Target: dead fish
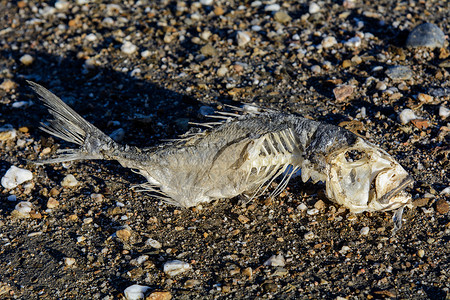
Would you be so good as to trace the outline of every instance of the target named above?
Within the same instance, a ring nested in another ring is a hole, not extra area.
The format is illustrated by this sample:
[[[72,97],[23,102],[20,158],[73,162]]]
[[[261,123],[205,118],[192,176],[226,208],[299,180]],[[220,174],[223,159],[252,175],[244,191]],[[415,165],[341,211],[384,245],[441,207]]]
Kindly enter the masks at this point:
[[[394,214],[395,228],[400,228],[403,208],[411,203],[411,197],[404,189],[413,183],[412,177],[393,157],[379,147],[340,127],[289,114],[273,111],[227,116],[218,116],[225,120],[209,130],[152,148],[142,149],[132,146],[118,144],[110,137],[85,120],[54,94],[36,83],[28,82],[55,118],[40,128],[44,131],[69,142],[79,144],[80,148],[61,150],[56,158],[38,161],[38,164],[56,163],[77,160],[95,159],[116,160],[123,166],[134,170],[146,178],[147,182],[138,186],[143,190],[154,192],[157,197],[171,204],[184,207],[191,207],[217,199],[231,198],[243,194],[252,198],[261,194],[272,181],[282,176],[279,186],[271,195],[275,196],[281,192],[294,174],[301,170],[302,181],[325,182],[328,199],[346,207],[352,212],[399,210]]]

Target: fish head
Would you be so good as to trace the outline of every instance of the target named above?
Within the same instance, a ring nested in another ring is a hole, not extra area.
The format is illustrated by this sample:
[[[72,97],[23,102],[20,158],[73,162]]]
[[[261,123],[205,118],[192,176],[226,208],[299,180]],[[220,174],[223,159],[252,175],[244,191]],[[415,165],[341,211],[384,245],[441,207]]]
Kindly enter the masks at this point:
[[[385,151],[374,145],[358,137],[356,142],[351,146],[345,147],[331,153],[327,158],[327,168],[326,193],[328,198],[333,201],[346,207],[351,211],[356,213],[366,211],[384,211],[396,209],[405,206],[411,202],[411,195],[404,191],[405,188],[413,183],[413,179],[403,167],[390,155]]]

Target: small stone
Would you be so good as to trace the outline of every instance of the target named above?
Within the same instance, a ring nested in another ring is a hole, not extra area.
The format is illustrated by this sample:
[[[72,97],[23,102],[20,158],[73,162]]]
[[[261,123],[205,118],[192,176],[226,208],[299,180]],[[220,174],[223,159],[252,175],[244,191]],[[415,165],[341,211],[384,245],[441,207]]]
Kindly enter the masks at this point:
[[[4,141],[11,140],[15,138],[16,138],[17,134],[16,130],[9,124],[3,125],[5,126],[0,127],[0,141]]]
[[[450,115],[450,109],[442,105],[440,105],[439,110],[439,116],[443,119],[445,119],[449,117]]]
[[[415,127],[422,130],[428,128],[430,126],[430,122],[429,124],[428,120],[422,119],[414,119],[410,121]]]
[[[30,215],[33,211],[33,206],[31,202],[27,201],[21,201],[15,206],[15,210],[12,212],[12,216],[18,218],[28,218],[32,215]]]
[[[419,207],[425,207],[428,203],[430,199],[431,198],[419,198],[415,200],[414,200],[412,204],[414,205],[412,206]]]
[[[70,175],[65,176],[63,180],[61,182],[61,186],[66,187],[73,187],[77,186],[79,182],[76,179],[72,174],[68,174]]]
[[[47,208],[51,209],[55,208],[59,206],[59,202],[55,199],[51,197],[48,200],[47,204]]]
[[[313,2],[311,2],[309,6],[309,10],[308,10],[310,14],[315,14],[319,12],[321,8],[320,7],[317,3]]]
[[[238,46],[242,47],[243,46],[249,43],[251,39],[250,35],[246,32],[242,31],[239,31],[236,37]]]
[[[118,142],[120,142],[124,139],[125,135],[125,130],[123,128],[119,128],[115,130],[109,135],[114,141]]]
[[[65,259],[64,257],[64,262],[67,267],[71,267],[75,265],[76,261],[76,259],[74,258],[66,257]]]
[[[446,214],[449,210],[449,204],[446,200],[442,199],[439,199],[436,203],[436,209],[438,213],[442,214]]]
[[[187,271],[191,269],[191,265],[187,263],[179,260],[172,260],[174,261],[169,261],[164,264],[163,267],[163,272],[169,276],[172,277]]]
[[[362,229],[361,227],[360,234],[361,235],[368,235],[370,230],[370,228],[368,227],[363,227]]]
[[[68,1],[63,0],[60,0],[56,1],[54,5],[56,9],[61,10],[65,10],[69,8],[70,4]]]
[[[314,65],[311,67],[311,71],[314,73],[316,73],[316,74],[321,72],[321,67],[318,65]]]
[[[278,288],[277,284],[270,281],[271,282],[267,282],[263,283],[262,287],[265,292],[276,292]]]
[[[353,48],[359,48],[361,45],[361,38],[358,36],[351,38],[344,43],[346,47]]]
[[[323,48],[328,48],[332,47],[337,44],[337,41],[335,37],[333,36],[327,36],[322,40],[321,44]]]
[[[303,211],[307,210],[307,206],[303,203],[302,203],[298,205],[297,208],[299,210]]]
[[[208,44],[201,47],[200,52],[202,54],[206,56],[215,56],[217,55],[217,51],[212,45]]]
[[[217,6],[215,7],[214,8],[214,13],[216,16],[220,16],[224,14],[225,12],[225,11],[221,6]]]
[[[278,4],[272,4],[265,6],[264,10],[270,12],[276,12],[280,10],[281,6]]]
[[[13,81],[9,79],[5,79],[0,85],[0,89],[2,89],[6,91],[6,92],[10,92],[11,90],[16,88],[17,86],[17,84]]]
[[[103,202],[104,196],[101,194],[96,193],[92,193],[90,196],[91,200],[95,201],[95,202],[99,203]]]
[[[249,222],[250,220],[249,218],[243,215],[239,215],[238,218],[239,221],[243,224],[245,224]]]
[[[431,49],[440,48],[444,47],[445,39],[445,35],[441,29],[437,26],[433,24],[429,23],[423,23],[423,24],[416,26],[411,32],[408,36],[406,43],[406,46],[411,48],[426,47]]]
[[[375,88],[380,91],[385,91],[387,89],[387,85],[384,82],[381,81],[377,82],[377,83]]]
[[[13,166],[11,166],[2,178],[1,181],[1,185],[6,189],[12,189],[23,183],[27,181],[32,180],[33,176],[32,172],[28,170],[20,168]]]
[[[307,212],[308,215],[315,215],[319,213],[319,210],[316,208],[311,208],[313,209],[308,209]]]
[[[425,254],[425,251],[422,249],[420,249],[417,251],[417,255],[421,258],[423,258]]]
[[[123,241],[128,241],[130,239],[131,235],[132,234],[130,230],[126,228],[116,231],[116,237]]]
[[[289,23],[292,19],[286,12],[282,11],[279,11],[275,13],[274,18],[277,22],[284,24],[285,24]]]
[[[344,60],[342,64],[343,69],[344,68],[348,68],[352,66],[352,64],[351,60]]]
[[[348,98],[348,97],[352,95],[354,90],[352,86],[348,85],[341,85],[343,86],[339,86],[333,89],[333,92],[337,102],[341,102]]]
[[[419,93],[417,99],[422,102],[427,104],[432,103],[434,99],[433,96],[422,93]]]
[[[157,291],[150,294],[150,295],[145,298],[145,300],[168,300],[172,299],[172,296],[170,292],[166,291]]]
[[[310,240],[314,238],[315,236],[315,234],[314,233],[310,231],[311,232],[306,232],[308,233],[304,234],[304,239],[306,240]]]
[[[121,49],[121,51],[125,54],[130,55],[134,53],[138,50],[138,47],[132,43],[128,41],[126,41],[122,44]]]
[[[392,67],[391,67],[386,70],[386,74],[390,79],[395,80],[408,80],[412,78],[413,74],[411,70],[408,66],[394,66]]]
[[[315,208],[319,210],[321,210],[325,209],[326,206],[324,201],[320,200],[318,200],[314,205]]]
[[[141,57],[145,59],[146,58],[151,57],[149,56],[153,53],[152,52],[148,50],[145,50],[140,53]]]
[[[442,195],[450,195],[450,186],[445,188],[439,193]]]
[[[126,299],[127,300],[137,300],[144,299],[145,295],[145,294],[150,288],[150,287],[139,285],[138,284],[127,287],[124,291],[124,295]]]
[[[226,66],[222,66],[216,71],[218,72],[216,72],[218,76],[222,77],[226,75],[228,71],[228,68]]]
[[[26,54],[24,55],[19,59],[22,64],[26,66],[27,66],[31,65],[34,61],[34,57],[30,56],[32,55]]]
[[[418,118],[415,114],[413,110],[409,109],[405,109],[400,112],[399,117],[400,122],[404,125],[410,122],[411,120],[418,119]]]
[[[285,259],[283,255],[279,254],[280,255],[275,255],[271,256],[268,260],[264,262],[264,266],[282,267],[286,266],[285,265]]]
[[[187,288],[193,288],[195,286],[199,285],[201,282],[198,280],[194,279],[190,279],[188,280],[184,283],[184,287]]]
[[[207,6],[211,6],[214,2],[214,0],[200,0],[200,3],[203,5]]]

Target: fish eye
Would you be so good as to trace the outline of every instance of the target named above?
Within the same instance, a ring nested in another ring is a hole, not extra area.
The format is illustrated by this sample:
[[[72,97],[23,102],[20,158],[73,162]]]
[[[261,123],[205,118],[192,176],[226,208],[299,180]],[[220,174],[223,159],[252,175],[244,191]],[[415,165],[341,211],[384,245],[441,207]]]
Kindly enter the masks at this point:
[[[367,157],[367,154],[364,152],[359,150],[353,149],[351,150],[346,151],[345,156],[346,161],[350,163],[353,162],[360,160]]]

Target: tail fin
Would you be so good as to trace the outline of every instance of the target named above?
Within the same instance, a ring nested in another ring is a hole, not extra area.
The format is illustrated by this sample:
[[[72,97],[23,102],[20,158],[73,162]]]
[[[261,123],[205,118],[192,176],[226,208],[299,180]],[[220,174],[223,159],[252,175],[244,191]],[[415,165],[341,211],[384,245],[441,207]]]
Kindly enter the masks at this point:
[[[60,155],[56,158],[36,161],[35,163],[39,164],[56,163],[76,160],[97,159],[108,159],[108,154],[119,146],[108,136],[84,119],[59,98],[48,90],[41,86],[31,81],[27,81],[53,116],[55,120],[50,120],[48,125],[42,123],[40,129],[50,134],[69,142],[82,146],[78,149],[69,149],[59,151]]]

